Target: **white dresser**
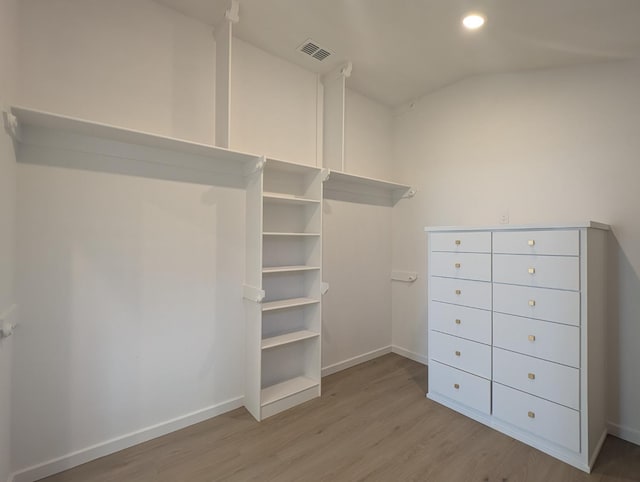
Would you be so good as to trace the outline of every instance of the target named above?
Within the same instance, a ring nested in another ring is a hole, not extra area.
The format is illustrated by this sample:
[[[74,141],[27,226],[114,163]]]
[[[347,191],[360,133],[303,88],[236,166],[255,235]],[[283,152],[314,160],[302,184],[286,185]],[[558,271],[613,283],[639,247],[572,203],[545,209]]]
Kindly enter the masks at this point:
[[[480,228],[426,227],[428,236],[429,364],[428,397],[589,473],[606,436],[605,397],[606,240],[609,227],[600,223],[588,222],[561,226],[507,226]]]

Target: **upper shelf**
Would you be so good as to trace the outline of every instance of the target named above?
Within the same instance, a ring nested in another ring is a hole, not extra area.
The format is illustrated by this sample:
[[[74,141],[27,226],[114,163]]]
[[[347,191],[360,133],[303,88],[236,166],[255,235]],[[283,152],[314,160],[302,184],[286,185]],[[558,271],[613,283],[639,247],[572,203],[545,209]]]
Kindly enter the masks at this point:
[[[409,186],[371,178],[346,173],[338,171],[330,170],[328,177],[324,184],[324,198],[329,199],[357,202],[380,205],[393,206],[402,198],[409,198],[415,196],[415,191]]]
[[[244,176],[255,168],[261,161],[261,157],[204,144],[147,133],[69,117],[13,106],[10,113],[15,117],[12,134],[16,145],[16,157],[19,162],[50,165],[205,184],[241,187],[245,185]]]

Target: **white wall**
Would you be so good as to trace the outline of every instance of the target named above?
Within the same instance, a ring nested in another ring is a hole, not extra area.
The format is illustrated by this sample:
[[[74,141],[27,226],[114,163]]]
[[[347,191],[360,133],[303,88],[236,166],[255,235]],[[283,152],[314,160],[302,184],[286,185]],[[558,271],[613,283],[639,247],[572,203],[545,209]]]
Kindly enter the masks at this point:
[[[336,200],[325,200],[323,207],[323,256],[324,278],[330,285],[330,289],[323,299],[323,366],[326,374],[389,351],[391,346],[391,208]],[[371,177],[390,179],[392,170],[392,113],[388,108],[347,88],[345,98],[345,170],[350,173]]]
[[[12,458],[15,472],[76,452],[80,454],[48,467],[57,470],[158,432],[152,427],[184,416],[191,421],[237,405],[242,393],[244,335],[242,293],[244,254],[244,191],[40,166],[18,165],[18,295],[25,319],[15,343],[13,375]],[[210,28],[147,0],[25,0],[20,3],[20,103],[29,107],[207,143],[213,143],[215,44]],[[151,428],[138,437],[127,435]]]
[[[426,239],[422,229],[425,225],[496,225],[502,210],[509,210],[511,224],[548,223],[594,219],[613,225],[611,249],[609,342],[610,420],[621,427],[624,435],[640,444],[640,385],[636,382],[640,356],[637,348],[640,336],[640,193],[638,189],[640,140],[638,129],[640,122],[640,62],[634,61],[470,78],[422,98],[414,108],[398,116],[395,123],[395,156],[400,176],[411,176],[419,191],[413,202],[399,205],[393,216],[394,248],[393,260],[395,269],[410,268],[420,271],[420,280],[408,290],[394,293],[393,341],[397,344],[426,357]]]
[[[393,118],[391,109],[360,94],[350,89],[346,89],[345,98],[345,171],[354,174],[386,180],[393,180],[396,175],[393,168],[393,144],[392,140],[393,124]]]
[[[15,193],[16,174],[15,159],[11,139],[4,131],[4,125],[0,130],[0,312],[2,312],[15,302],[14,278],[15,268]],[[15,90],[17,0],[0,0],[0,109],[6,108],[12,102]],[[16,335],[8,339],[0,341],[0,481],[7,481],[11,469],[10,452],[11,391],[12,346]]]
[[[150,0],[86,0],[25,0],[20,2],[21,14],[19,103],[24,106],[164,135],[213,144],[214,134],[215,43],[211,28],[195,20],[185,17]]]
[[[231,129],[231,148],[240,151],[259,154],[278,159],[312,166],[321,165],[321,160],[317,157],[318,95],[318,76],[313,73],[263,51],[234,37],[232,46]]]

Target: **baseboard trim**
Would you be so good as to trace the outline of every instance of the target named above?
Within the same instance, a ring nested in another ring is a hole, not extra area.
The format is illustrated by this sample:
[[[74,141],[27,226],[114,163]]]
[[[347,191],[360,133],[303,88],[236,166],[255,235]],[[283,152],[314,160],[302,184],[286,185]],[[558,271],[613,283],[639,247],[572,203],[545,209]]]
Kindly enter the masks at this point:
[[[629,442],[640,446],[640,430],[635,429],[617,424],[612,422],[607,422],[608,433]]]
[[[11,475],[8,482],[33,482],[49,476],[130,447],[167,434],[214,417],[243,406],[243,397],[238,397],[152,426],[151,426],[74,452],[16,472]]]
[[[391,351],[394,353],[422,364],[424,365],[428,365],[428,361],[427,357],[414,352],[404,348],[396,345],[392,345]]]
[[[391,353],[392,349],[391,345],[389,345],[348,359],[322,368],[322,377],[324,377],[352,367],[365,362],[371,360],[389,353]]]

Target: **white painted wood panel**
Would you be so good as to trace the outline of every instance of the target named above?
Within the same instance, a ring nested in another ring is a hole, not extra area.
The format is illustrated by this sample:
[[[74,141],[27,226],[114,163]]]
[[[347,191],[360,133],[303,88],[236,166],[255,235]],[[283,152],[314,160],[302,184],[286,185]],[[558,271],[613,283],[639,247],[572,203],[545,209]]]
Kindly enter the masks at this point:
[[[463,253],[441,252],[434,252],[431,257],[430,262],[431,275],[438,276],[473,280],[484,281],[491,281],[491,255],[483,253]]]
[[[434,361],[429,364],[429,393],[437,393],[470,407],[488,415],[491,411],[491,392],[490,381],[485,379],[444,365]]]
[[[521,255],[493,254],[493,282],[498,283],[503,283],[578,291],[580,287],[579,257],[555,256]]]
[[[432,300],[439,301],[484,309],[491,309],[491,283],[477,281],[461,280],[449,278],[435,277],[430,277],[430,295]]]
[[[430,307],[429,321],[431,329],[486,344],[491,344],[492,338],[492,317],[491,311],[472,308],[433,301]]]
[[[493,284],[493,303],[494,311],[504,313],[567,324],[580,325],[580,296],[579,292],[501,284]]]
[[[508,351],[498,348],[493,348],[493,380],[502,384],[568,407],[579,411],[579,369]]]
[[[580,435],[579,412],[568,408],[493,382],[493,415],[497,418],[545,439],[551,442],[576,452],[580,452]]]
[[[580,331],[578,327],[497,313],[493,313],[493,342],[494,346],[529,355],[578,368],[580,364]],[[534,336],[536,340],[530,341],[529,336]]]
[[[457,232],[455,233],[430,233],[429,240],[431,251],[473,252],[486,253],[491,253],[491,232]]]
[[[493,234],[493,253],[544,255],[554,255],[575,256],[579,255],[579,230],[532,230],[530,231],[498,231]]]
[[[485,378],[491,379],[491,346],[464,339],[438,332],[432,331],[430,334],[430,339],[429,350],[431,359]]]

